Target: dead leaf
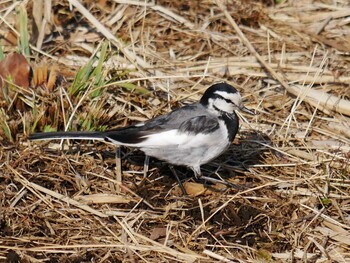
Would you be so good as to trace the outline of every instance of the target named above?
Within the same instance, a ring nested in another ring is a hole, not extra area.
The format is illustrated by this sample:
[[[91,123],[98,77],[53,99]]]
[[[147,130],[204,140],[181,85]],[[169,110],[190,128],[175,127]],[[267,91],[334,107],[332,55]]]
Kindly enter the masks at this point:
[[[16,35],[11,31],[9,32],[8,32],[4,38],[5,41],[12,46],[16,46],[17,45],[17,41],[18,41],[17,35]]]
[[[321,226],[317,227],[316,226],[315,230],[320,232],[324,236],[326,236],[344,245],[350,245],[350,235],[347,230],[346,232],[342,231],[333,231],[332,229],[325,227],[319,227]]]
[[[14,84],[21,87],[26,88],[30,87],[29,86],[29,80],[30,66],[25,57],[21,54],[15,53],[10,53],[5,59],[0,62],[0,79],[1,77],[0,88],[4,87],[4,82],[8,80],[9,79],[11,79]]]
[[[33,77],[32,82],[33,86],[38,86],[42,85],[47,82],[48,76],[48,67],[45,63],[44,65],[36,66],[33,70]]]
[[[60,73],[59,75],[59,70],[58,66],[54,64],[54,65],[50,66],[44,63],[40,65],[32,67],[33,75],[32,80],[32,84],[31,82],[32,87],[36,87],[40,86],[44,88],[51,93],[54,89],[59,84],[62,79]]]
[[[12,89],[12,87],[7,84],[9,81],[15,85],[23,88],[28,89],[30,81],[29,82],[30,66],[26,59],[23,55],[16,53],[10,53],[5,59],[0,62],[0,100],[4,100],[8,103],[12,103],[9,105],[14,105],[15,108],[23,111],[26,107],[24,103],[21,99],[18,99],[18,92]]]
[[[150,239],[155,240],[156,240],[162,237],[166,236],[166,230],[168,230],[164,227],[159,227],[157,228],[153,228],[150,236]]]
[[[107,7],[107,0],[99,0],[97,3],[97,4],[100,8],[104,8]]]
[[[58,67],[57,65],[53,65],[50,69],[50,74],[48,79],[47,82],[46,86],[48,91],[51,92],[53,91],[54,87],[56,87],[56,83],[57,83],[59,77],[58,72]]]
[[[206,188],[203,184],[199,183],[189,182],[185,182],[184,185],[185,191],[186,189],[187,194],[193,197],[195,197],[201,195],[207,195],[212,194],[212,191]]]
[[[85,204],[126,204],[131,202],[134,201],[134,200],[125,196],[119,195],[110,194],[98,193],[100,194],[95,194],[76,196],[74,199]]]
[[[33,11],[32,9],[33,20],[32,24],[33,26],[32,41],[33,39],[36,43],[37,42],[40,32],[41,31],[44,17],[44,1],[42,0],[35,0],[37,1],[33,1]]]

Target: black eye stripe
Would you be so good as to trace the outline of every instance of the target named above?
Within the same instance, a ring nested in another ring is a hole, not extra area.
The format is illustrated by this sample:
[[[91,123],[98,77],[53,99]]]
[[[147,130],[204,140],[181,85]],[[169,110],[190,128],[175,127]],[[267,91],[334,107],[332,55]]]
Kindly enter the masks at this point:
[[[228,103],[231,104],[235,104],[229,99],[227,99],[219,95],[216,95],[214,99],[214,100],[217,99],[223,100]]]
[[[217,111],[223,113],[225,113],[223,111],[218,108],[214,105],[213,104],[213,108]]]
[[[228,103],[229,103],[233,104],[234,103],[230,100],[222,97],[222,99]]]

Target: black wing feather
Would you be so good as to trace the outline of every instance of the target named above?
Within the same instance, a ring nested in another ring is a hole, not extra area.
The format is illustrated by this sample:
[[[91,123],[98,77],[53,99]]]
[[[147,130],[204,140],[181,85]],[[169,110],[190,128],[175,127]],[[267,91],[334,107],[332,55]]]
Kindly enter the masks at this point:
[[[135,144],[140,143],[146,139],[145,136],[146,135],[150,133],[143,130],[143,126],[128,126],[128,127],[112,130],[106,131],[105,134],[105,140],[107,141],[114,140],[122,143],[129,144]]]

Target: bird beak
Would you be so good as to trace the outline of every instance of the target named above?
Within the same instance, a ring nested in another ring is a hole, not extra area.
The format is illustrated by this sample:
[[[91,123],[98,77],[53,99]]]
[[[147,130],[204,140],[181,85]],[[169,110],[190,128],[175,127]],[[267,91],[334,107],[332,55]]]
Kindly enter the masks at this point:
[[[240,110],[251,115],[256,115],[256,113],[242,105],[240,108]]]

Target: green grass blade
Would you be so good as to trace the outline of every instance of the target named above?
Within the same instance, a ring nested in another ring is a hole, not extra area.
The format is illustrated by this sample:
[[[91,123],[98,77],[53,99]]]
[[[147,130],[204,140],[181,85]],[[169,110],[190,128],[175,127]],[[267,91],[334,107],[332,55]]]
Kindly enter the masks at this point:
[[[106,84],[105,77],[103,71],[103,64],[106,60],[107,54],[108,43],[104,42],[101,46],[99,53],[99,58],[95,55],[91,57],[87,64],[80,69],[76,75],[72,85],[69,90],[69,95],[75,96],[86,91],[89,86],[89,83],[92,83],[92,90],[95,90],[91,94],[92,97],[96,97],[100,95],[102,91],[101,91],[100,87]],[[93,65],[97,62],[97,65],[94,69]]]
[[[7,122],[7,116],[4,110],[4,109],[1,108],[0,113],[0,126],[4,133],[7,138],[12,142],[14,142],[13,136],[12,136],[10,128]]]
[[[0,61],[4,59],[6,57],[4,55],[2,46],[0,44]]]
[[[30,56],[30,51],[28,33],[28,21],[26,9],[25,10],[24,6],[20,5],[17,9],[17,14],[19,17],[20,34],[19,43],[19,47],[20,53],[26,56],[26,57]]]

